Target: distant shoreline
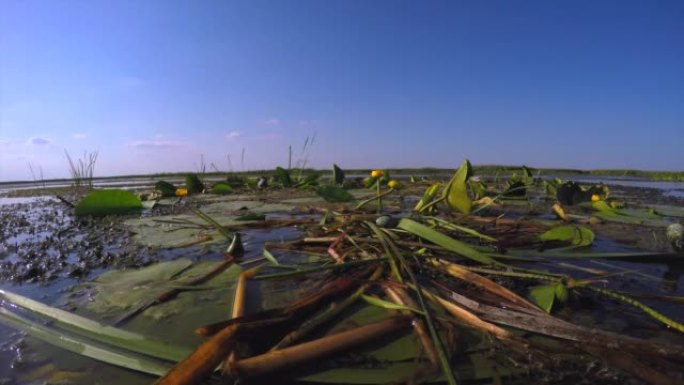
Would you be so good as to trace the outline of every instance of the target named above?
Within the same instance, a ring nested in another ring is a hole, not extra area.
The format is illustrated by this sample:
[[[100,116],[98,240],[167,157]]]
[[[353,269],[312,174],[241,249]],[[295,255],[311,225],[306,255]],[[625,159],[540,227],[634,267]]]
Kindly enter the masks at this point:
[[[546,168],[536,168],[528,167],[533,173],[561,175],[581,175],[623,177],[632,177],[660,181],[684,182],[684,171],[652,171],[628,169],[597,169],[593,170]],[[139,179],[182,178],[187,174],[198,173],[195,171],[178,171],[147,174],[136,174],[109,176],[97,176],[92,179],[99,181],[109,181]],[[419,168],[407,168],[385,169],[391,173],[417,176],[426,175],[449,174],[455,172],[454,168],[442,168],[423,167]],[[492,165],[474,165],[473,170],[476,175],[491,175],[499,173],[507,173],[520,172],[522,166]],[[32,180],[0,181],[0,187],[19,186],[40,183],[50,184],[71,182],[72,178],[57,178],[55,179]],[[203,172],[204,177],[222,177],[228,175],[255,176],[262,175],[270,175],[274,170],[267,170],[230,171],[220,172]],[[346,174],[368,174],[372,169],[344,169]],[[332,173],[332,169],[314,169],[308,168],[303,170],[303,173]]]

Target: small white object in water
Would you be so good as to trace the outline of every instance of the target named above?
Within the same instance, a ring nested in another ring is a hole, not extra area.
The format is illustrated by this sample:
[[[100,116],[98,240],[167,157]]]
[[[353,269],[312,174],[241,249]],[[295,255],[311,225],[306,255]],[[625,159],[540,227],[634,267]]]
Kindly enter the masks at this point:
[[[676,251],[681,251],[684,247],[684,226],[678,223],[676,223],[668,226],[666,233],[667,238],[671,243],[673,247]]]

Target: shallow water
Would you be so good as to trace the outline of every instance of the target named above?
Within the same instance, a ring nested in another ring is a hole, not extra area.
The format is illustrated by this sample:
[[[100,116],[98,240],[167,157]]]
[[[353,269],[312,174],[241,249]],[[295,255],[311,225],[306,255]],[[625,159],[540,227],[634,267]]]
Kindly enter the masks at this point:
[[[74,355],[35,341],[29,338],[24,343],[27,347],[18,350],[33,353],[25,355],[23,363],[16,369],[12,369],[12,363],[17,361],[18,353],[14,346],[19,337],[12,329],[0,325],[0,373],[0,384],[3,378],[13,378],[10,383],[31,383],[29,374],[34,370],[54,363],[62,370],[72,371],[85,376],[73,381],[77,383],[100,383],[145,384],[151,382],[151,377],[116,368]],[[684,295],[684,279],[682,275],[682,263],[666,262],[645,263],[613,260],[582,260],[572,259],[565,262],[584,268],[603,269],[612,274],[623,274],[625,270],[640,272],[639,280],[627,275],[624,279],[612,279],[608,288],[650,294]],[[64,305],[67,290],[79,282],[95,277],[110,267],[95,267],[80,279],[61,276],[49,282],[26,284],[0,283],[0,289],[10,290],[48,304]],[[572,315],[579,318],[584,317],[616,331],[626,331],[636,325],[647,332],[649,338],[660,338],[661,328],[656,323],[647,323],[646,329],[638,313],[605,315],[603,309],[590,309],[585,312]],[[242,232],[246,250],[245,261],[251,261],[262,258],[263,243],[271,241],[280,242],[297,239],[302,234],[294,228],[277,229],[252,229]],[[220,260],[226,244],[208,247],[197,246],[181,249],[159,249],[156,254],[158,261],[186,257],[196,260]],[[26,198],[0,198],[0,206],[25,207],[33,205],[34,209],[28,208],[26,213],[31,220],[40,223],[40,219],[30,213],[39,213],[42,207],[55,199],[47,198],[30,197]],[[134,322],[130,326],[145,330],[151,335],[190,333],[189,328],[181,323],[172,324],[167,321],[159,324]],[[604,237],[597,237],[592,251],[629,251],[634,249]],[[39,227],[35,231],[7,239],[12,243],[19,243],[29,239],[40,240],[51,236],[51,230]],[[630,183],[634,186],[656,188],[667,194],[672,186],[667,182],[617,180],[621,183]],[[681,305],[659,301],[653,305],[663,312],[682,318]],[[256,309],[262,307],[260,287],[250,287],[249,307]],[[105,251],[114,252],[121,249],[117,243],[119,239],[115,236],[104,246]],[[119,186],[134,187],[146,185],[142,181],[118,182],[111,182]],[[297,287],[301,282],[281,283],[278,289],[285,292]],[[283,253],[286,262],[301,262],[302,255]],[[17,257],[0,247],[0,262],[4,258],[12,259]],[[411,205],[417,200],[417,196],[407,196],[402,203]],[[67,262],[73,263],[78,261],[78,255],[67,255]],[[582,273],[569,267],[568,272],[577,277],[583,277]],[[271,217],[288,218],[290,214],[280,213]],[[598,183],[600,179],[584,179],[588,183]],[[510,213],[510,217],[528,215],[524,213]],[[557,269],[554,261],[548,267]],[[186,337],[187,342],[195,337]],[[643,299],[647,303],[653,303],[648,299]],[[539,264],[530,267],[540,268]],[[545,213],[536,216],[545,217]],[[37,352],[37,356],[30,355]]]

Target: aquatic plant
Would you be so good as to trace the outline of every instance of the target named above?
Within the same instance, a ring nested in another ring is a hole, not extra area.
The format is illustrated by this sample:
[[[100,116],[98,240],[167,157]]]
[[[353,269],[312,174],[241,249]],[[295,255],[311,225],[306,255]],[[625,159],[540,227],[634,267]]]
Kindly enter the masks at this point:
[[[94,170],[98,155],[98,151],[90,152],[84,151],[83,157],[74,161],[66,149],[64,149],[69,165],[69,170],[72,180],[73,187],[85,187],[92,188],[92,183],[94,174]]]

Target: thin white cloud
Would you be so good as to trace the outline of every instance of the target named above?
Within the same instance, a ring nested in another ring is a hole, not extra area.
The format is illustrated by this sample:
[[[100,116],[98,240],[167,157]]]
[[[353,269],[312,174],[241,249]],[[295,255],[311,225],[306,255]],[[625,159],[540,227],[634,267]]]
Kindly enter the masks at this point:
[[[7,140],[1,140],[0,138],[0,146],[7,146],[11,143]]]
[[[47,145],[52,143],[53,142],[49,139],[41,137],[37,137],[33,136],[35,137],[30,137],[27,142],[28,144],[35,145]]]
[[[280,119],[276,118],[271,118],[261,122],[261,124],[268,126],[275,126],[280,125],[281,121]]]
[[[167,140],[163,140],[158,139],[154,140],[142,140],[130,142],[127,145],[130,147],[138,148],[159,149],[166,149],[175,148],[188,147],[191,143],[181,141]]]
[[[83,133],[76,133],[72,135],[72,138],[78,140],[85,139],[87,136],[87,134]]]
[[[231,140],[236,140],[242,136],[241,132],[237,131],[232,131],[226,135],[226,139]]]

